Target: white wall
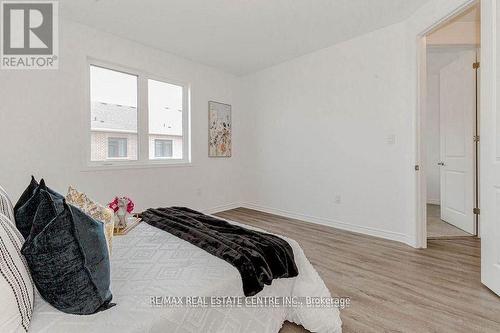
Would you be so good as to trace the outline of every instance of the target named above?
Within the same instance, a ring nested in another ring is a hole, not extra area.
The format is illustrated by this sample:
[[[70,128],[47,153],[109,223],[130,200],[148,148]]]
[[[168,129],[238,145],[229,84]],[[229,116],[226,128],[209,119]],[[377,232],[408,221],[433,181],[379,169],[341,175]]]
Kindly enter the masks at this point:
[[[148,207],[174,205],[186,205],[198,209],[207,209],[239,201],[240,189],[238,185],[237,169],[240,149],[238,132],[240,114],[233,97],[236,78],[219,71],[104,33],[63,20],[60,29],[60,70],[28,71],[10,71],[0,70],[0,169],[0,182],[16,199],[29,181],[31,173],[39,178],[44,176],[48,185],[64,193],[70,183],[105,204],[116,194],[130,195],[136,202],[138,210]],[[192,147],[193,166],[187,167],[173,167],[104,171],[85,171],[85,146],[89,144],[85,124],[89,118],[86,97],[86,86],[87,56],[107,61],[131,68],[136,68],[178,81],[191,83]],[[209,100],[233,104],[233,119],[235,132],[233,140],[235,147],[233,157],[229,159],[209,159],[207,139],[208,133],[207,114]]]
[[[416,159],[417,61],[417,36],[450,11],[464,4],[466,0],[437,0],[428,3],[405,22],[387,27],[245,77],[242,81],[242,104],[246,128],[244,165],[246,166],[245,201],[252,207],[316,222],[402,241],[417,247],[416,216],[416,176],[414,165],[420,163]]]
[[[406,241],[405,221],[411,212],[411,203],[407,198],[412,172],[411,157],[407,150],[410,143],[411,115],[406,106],[410,83],[407,79],[404,47],[407,43],[404,24],[397,24],[336,45],[246,77],[243,90],[247,92],[244,114],[246,124],[251,124],[250,141],[245,141],[247,148],[246,161],[249,193],[246,200],[257,208],[270,208],[330,225]],[[388,143],[393,135],[395,140],[394,144]]]

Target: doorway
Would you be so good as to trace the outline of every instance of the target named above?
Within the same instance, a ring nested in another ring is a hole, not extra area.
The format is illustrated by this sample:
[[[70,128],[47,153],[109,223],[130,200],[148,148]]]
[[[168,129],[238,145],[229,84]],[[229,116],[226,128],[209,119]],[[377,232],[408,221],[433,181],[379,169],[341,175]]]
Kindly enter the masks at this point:
[[[476,224],[478,217],[475,213],[479,203],[479,199],[476,184],[478,170],[477,141],[479,137],[477,119],[478,87],[476,71],[480,69],[474,68],[478,62],[478,45],[454,46],[441,45],[427,47],[427,101],[425,129],[426,170],[427,190],[427,238],[443,238],[471,236],[478,234]]]
[[[498,51],[498,43],[500,35],[500,28],[497,24],[500,14],[500,7],[495,0],[480,0],[481,14],[480,20],[481,24],[480,32],[481,36],[480,67],[479,79],[480,101],[478,129],[480,134],[479,173],[478,189],[480,194],[479,198],[480,218],[477,231],[480,239],[475,240],[481,244],[480,256],[481,260],[481,282],[496,294],[500,296],[500,247],[497,242],[500,237],[500,209],[498,209],[500,200],[500,131],[498,111],[498,100],[500,83]],[[423,31],[417,35],[417,89],[418,93],[417,106],[415,114],[416,127],[415,138],[415,159],[417,163],[415,167],[415,187],[416,191],[415,214],[415,247],[426,248],[427,244],[426,204],[427,200],[425,172],[425,160],[425,146],[423,142],[423,132],[425,128],[426,88],[426,42],[427,36],[451,18],[455,17],[480,1],[466,0],[459,8],[448,13],[441,19],[435,21]],[[447,240],[433,241],[434,242],[454,242]]]
[[[425,234],[427,239],[445,239],[477,236],[479,219],[479,191],[478,187],[479,171],[479,123],[478,118],[479,103],[480,13],[480,3],[474,3],[441,24],[425,35],[425,96],[424,117],[420,134],[422,142],[423,160],[422,171],[425,178]]]

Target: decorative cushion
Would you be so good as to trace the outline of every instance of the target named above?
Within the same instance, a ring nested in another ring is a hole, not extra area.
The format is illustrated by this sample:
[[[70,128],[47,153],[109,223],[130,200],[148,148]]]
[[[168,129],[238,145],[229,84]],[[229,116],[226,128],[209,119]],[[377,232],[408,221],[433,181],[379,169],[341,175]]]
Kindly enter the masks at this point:
[[[4,189],[0,186],[0,214],[3,214],[12,224],[14,220],[14,213],[12,203],[9,197]]]
[[[110,265],[103,225],[75,207],[45,190],[41,190],[38,209],[37,209],[30,234],[23,246],[21,251],[26,258],[35,284],[41,296],[54,307],[64,312],[74,314],[90,314],[109,308],[112,297],[110,289]]]
[[[40,194],[42,190],[49,192],[53,196],[62,200],[64,197],[60,194],[47,187],[43,178],[38,185],[33,177],[30,184],[21,196],[14,208],[16,226],[25,239],[29,236],[33,222],[40,200],[41,195]]]
[[[67,202],[77,207],[87,214],[94,218],[96,220],[101,221],[104,225],[106,237],[109,253],[111,253],[112,247],[112,242],[114,227],[114,214],[111,209],[93,201],[84,193],[78,191],[70,185],[66,197]]]
[[[16,228],[13,221],[9,221],[5,215],[0,214],[0,316],[0,332],[28,332],[33,311],[34,291],[34,287],[25,258],[21,254],[21,247],[24,241],[21,235]]]
[[[29,185],[28,186],[21,195],[16,204],[14,207],[14,213],[16,214],[19,208],[25,204],[33,195],[39,184],[38,183],[35,179],[34,176],[31,176],[31,180]]]

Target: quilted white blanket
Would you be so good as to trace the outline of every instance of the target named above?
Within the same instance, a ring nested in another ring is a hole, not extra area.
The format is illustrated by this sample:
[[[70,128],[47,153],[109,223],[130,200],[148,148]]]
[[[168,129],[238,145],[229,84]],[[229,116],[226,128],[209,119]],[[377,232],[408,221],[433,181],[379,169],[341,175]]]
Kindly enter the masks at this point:
[[[109,310],[89,316],[78,316],[63,313],[52,307],[37,294],[30,332],[70,333],[89,332],[216,332],[248,332],[271,333],[278,332],[285,320],[301,324],[311,332],[334,333],[341,333],[341,322],[338,309],[334,308],[288,307],[274,307],[270,308],[250,307],[219,308],[215,307],[176,307],[152,305],[152,297],[163,299],[168,296],[243,296],[241,277],[237,269],[224,261],[166,232],[142,222],[126,236],[113,238],[112,263],[112,282],[113,302],[118,304]],[[305,256],[297,241],[282,237],[288,241],[293,249],[299,275],[294,278],[274,280],[271,286],[266,286],[257,296],[298,297],[330,297],[330,293],[322,280]]]

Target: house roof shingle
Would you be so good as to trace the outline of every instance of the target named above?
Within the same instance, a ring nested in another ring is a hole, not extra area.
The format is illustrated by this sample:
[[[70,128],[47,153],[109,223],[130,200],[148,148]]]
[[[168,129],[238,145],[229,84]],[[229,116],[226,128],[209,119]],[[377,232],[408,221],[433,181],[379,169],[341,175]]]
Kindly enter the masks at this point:
[[[91,130],[100,130],[104,131],[108,130],[115,131],[137,132],[137,109],[136,107],[113,104],[93,101],[91,109]]]
[[[136,107],[93,101],[91,109],[91,130],[98,131],[107,131],[128,132],[137,133],[137,109]],[[182,110],[173,110],[167,107],[155,111],[150,117],[150,134],[178,136],[182,135]]]

